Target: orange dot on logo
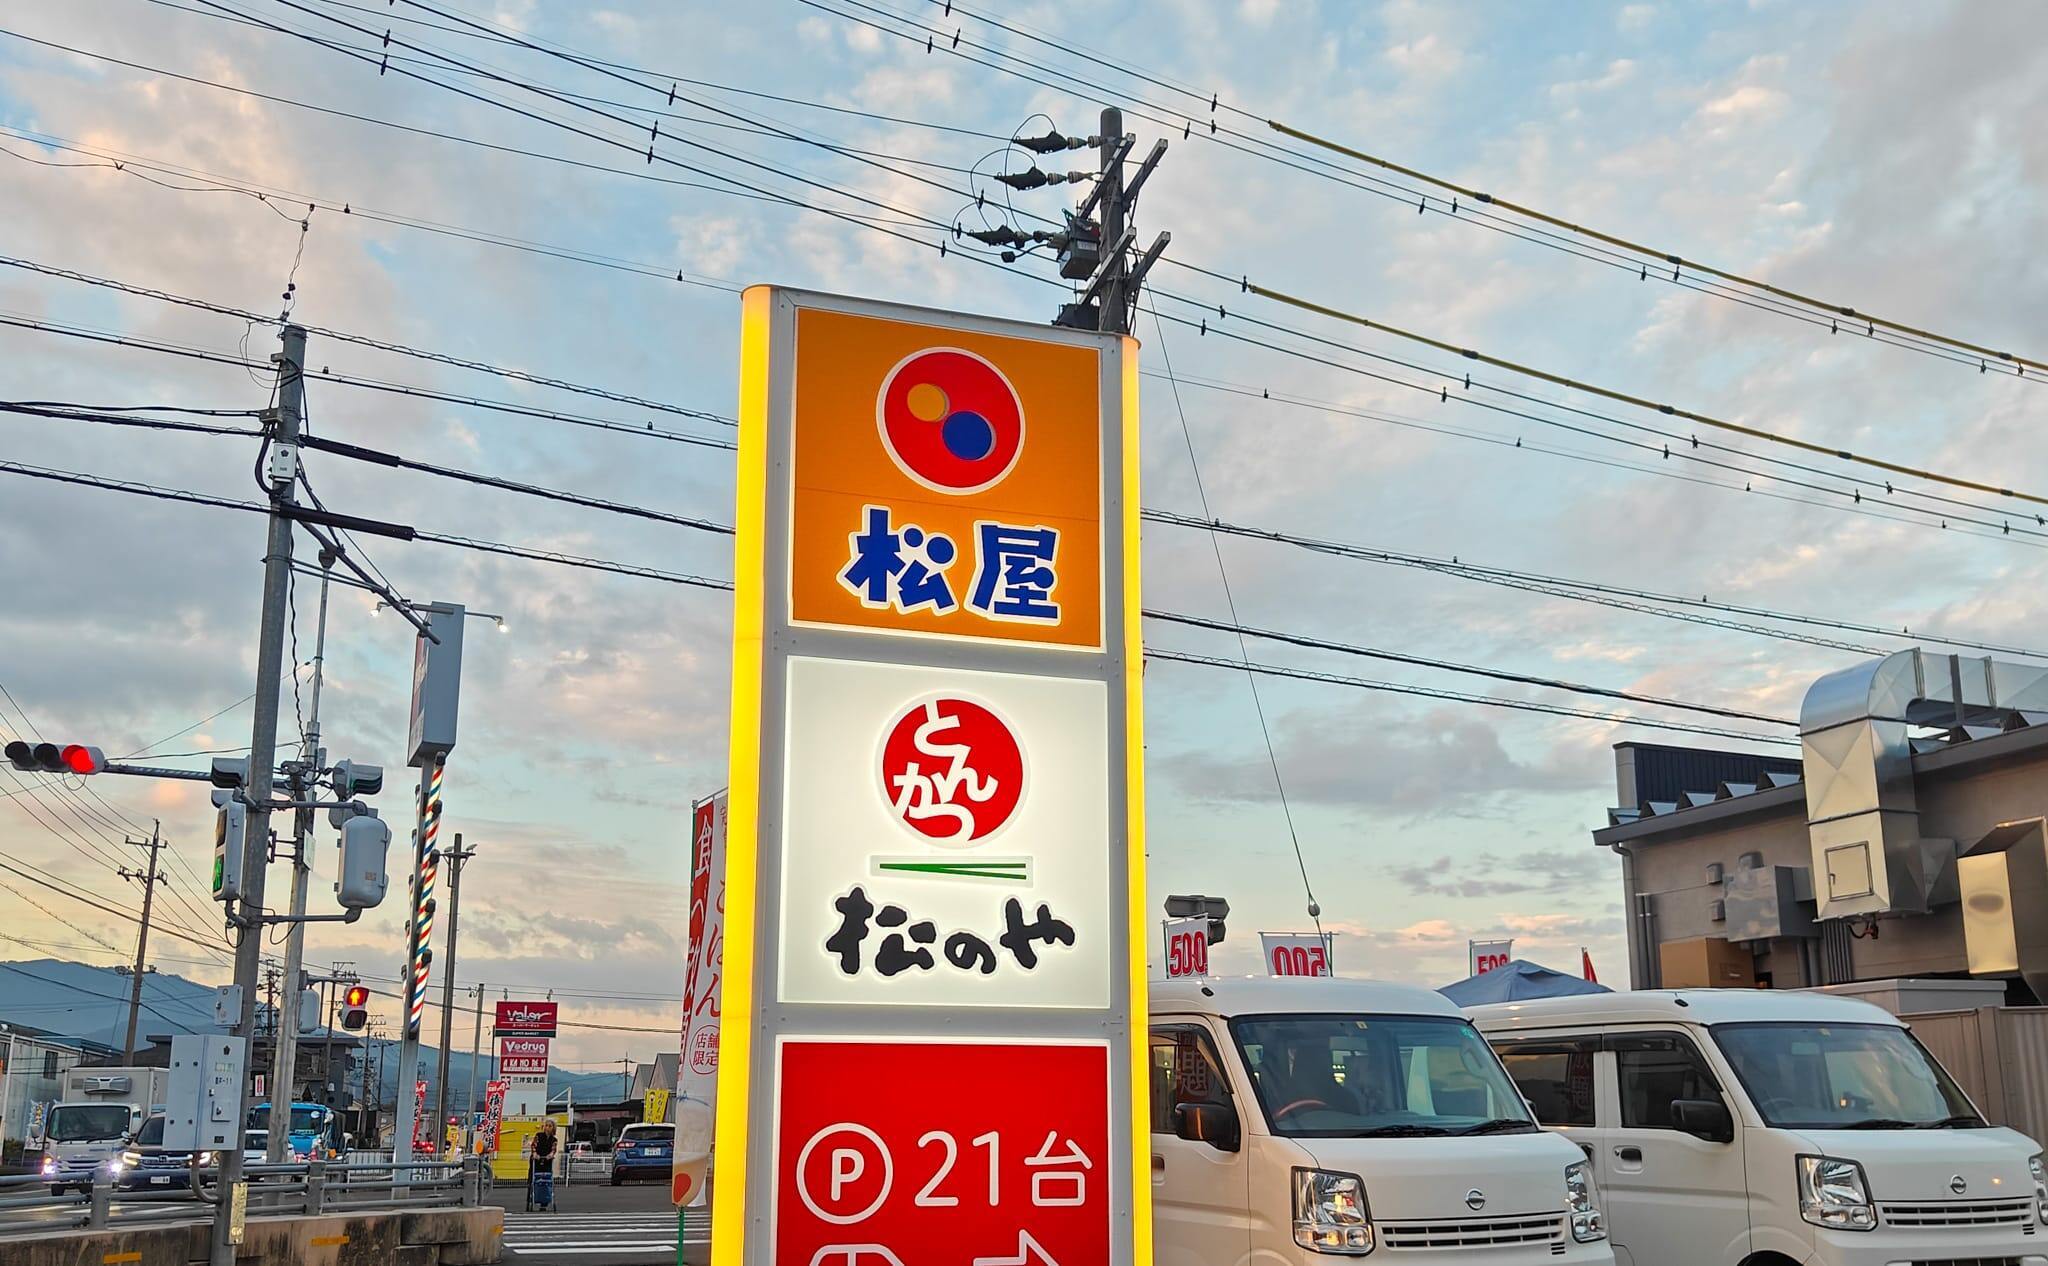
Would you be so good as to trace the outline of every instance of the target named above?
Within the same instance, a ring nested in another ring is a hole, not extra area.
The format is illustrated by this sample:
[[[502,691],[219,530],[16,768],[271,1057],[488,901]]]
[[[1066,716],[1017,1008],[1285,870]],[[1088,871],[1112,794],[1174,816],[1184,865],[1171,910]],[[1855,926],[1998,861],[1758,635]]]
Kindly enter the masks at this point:
[[[911,387],[907,394],[906,405],[914,417],[924,422],[936,422],[946,415],[949,405],[948,397],[943,389],[931,383],[922,383]]]

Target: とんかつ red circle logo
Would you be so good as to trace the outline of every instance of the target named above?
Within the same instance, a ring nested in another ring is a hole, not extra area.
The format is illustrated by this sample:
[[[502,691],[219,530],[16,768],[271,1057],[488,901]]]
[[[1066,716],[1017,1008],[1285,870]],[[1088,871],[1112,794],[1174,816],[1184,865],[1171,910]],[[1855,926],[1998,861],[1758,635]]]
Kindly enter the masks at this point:
[[[918,834],[935,843],[956,846],[972,845],[999,830],[1012,818],[1021,798],[1025,773],[1021,747],[1011,728],[989,708],[965,699],[941,695],[913,705],[892,723],[882,745],[880,771],[884,796],[898,819]]]
[[[1024,440],[1024,419],[1020,401],[1011,383],[992,363],[975,354],[955,348],[932,348],[907,356],[887,374],[877,399],[877,425],[883,444],[899,468],[923,486],[951,495],[983,491],[1001,481],[1017,462]]]

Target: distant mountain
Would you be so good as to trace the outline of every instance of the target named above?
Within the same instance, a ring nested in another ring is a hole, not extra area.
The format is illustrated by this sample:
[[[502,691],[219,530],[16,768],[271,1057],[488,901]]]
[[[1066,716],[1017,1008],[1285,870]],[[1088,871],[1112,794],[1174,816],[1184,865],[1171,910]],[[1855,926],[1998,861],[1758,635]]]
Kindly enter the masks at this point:
[[[119,1049],[125,1042],[131,977],[123,971],[53,959],[0,962],[0,1021]],[[213,1022],[214,987],[171,974],[151,972],[144,975],[138,1045],[146,1045],[154,1038],[220,1030]],[[621,1097],[621,1077],[616,1073],[574,1071],[551,1067],[548,1082],[550,1099],[570,1091],[578,1102],[617,1102]],[[366,1040],[380,1086],[379,1103],[394,1103],[400,1081],[399,1042]],[[470,1050],[458,1047],[451,1052],[449,1083],[458,1098],[470,1090]],[[431,1100],[434,1096],[438,1048],[423,1045],[420,1054]],[[477,1060],[476,1086],[494,1077],[496,1060],[486,1049]],[[302,1042],[319,1042],[318,1034],[301,1038]]]

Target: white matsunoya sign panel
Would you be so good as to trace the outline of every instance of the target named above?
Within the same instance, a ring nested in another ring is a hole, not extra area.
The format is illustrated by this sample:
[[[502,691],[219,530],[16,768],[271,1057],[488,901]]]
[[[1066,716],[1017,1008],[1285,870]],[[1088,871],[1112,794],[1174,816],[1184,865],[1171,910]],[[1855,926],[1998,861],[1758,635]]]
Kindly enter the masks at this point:
[[[1102,719],[1109,702],[1104,682],[796,657],[789,664],[788,778],[803,794],[791,797],[786,812],[780,998],[790,1002],[965,1006],[1102,1007],[1108,1005],[1112,925],[1109,907],[1108,754]]]

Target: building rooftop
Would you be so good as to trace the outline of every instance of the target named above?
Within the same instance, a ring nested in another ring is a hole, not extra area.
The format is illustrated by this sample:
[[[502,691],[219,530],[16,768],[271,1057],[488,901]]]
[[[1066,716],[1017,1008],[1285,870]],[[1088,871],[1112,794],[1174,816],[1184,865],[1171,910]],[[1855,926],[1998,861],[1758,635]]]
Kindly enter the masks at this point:
[[[1634,782],[1635,802],[1612,807],[1607,812],[1609,830],[1657,819],[1680,817],[1731,801],[1744,801],[1738,811],[1804,803],[1799,759],[1639,743],[1623,743],[1615,748],[1622,782]],[[1992,758],[2048,743],[2048,712],[2010,712],[2001,726],[1963,725],[1922,731],[1909,739],[1917,770],[1925,758],[1951,757],[1935,762],[1941,766],[1974,757]],[[1595,832],[1596,843],[1609,843],[1608,831]],[[2022,742],[1998,741],[2022,733]]]

